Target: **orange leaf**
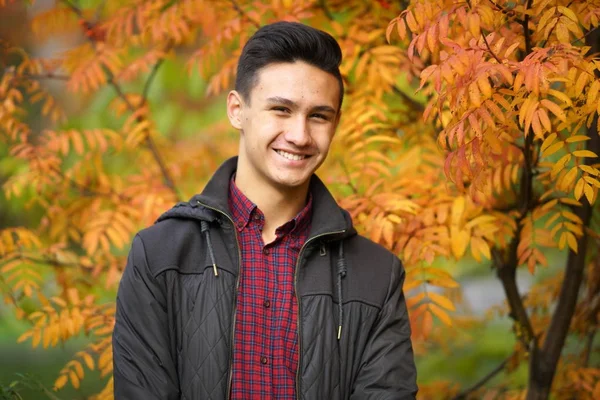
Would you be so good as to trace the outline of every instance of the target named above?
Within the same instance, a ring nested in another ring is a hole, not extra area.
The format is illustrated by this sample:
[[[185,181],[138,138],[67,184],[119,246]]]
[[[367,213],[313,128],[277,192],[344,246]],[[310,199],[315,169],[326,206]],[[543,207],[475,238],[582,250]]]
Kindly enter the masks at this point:
[[[441,295],[434,292],[429,291],[428,294],[429,298],[437,304],[442,307],[450,311],[455,311],[455,307],[453,303],[446,297]]]
[[[449,326],[452,326],[452,321],[448,315],[443,309],[436,305],[430,302],[429,307],[430,311],[437,317],[445,324]]]

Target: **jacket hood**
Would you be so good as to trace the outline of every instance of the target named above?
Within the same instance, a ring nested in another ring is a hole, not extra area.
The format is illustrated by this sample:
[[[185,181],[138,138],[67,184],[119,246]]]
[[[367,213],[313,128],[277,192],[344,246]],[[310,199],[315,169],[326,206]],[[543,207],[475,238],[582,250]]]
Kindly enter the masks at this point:
[[[231,177],[237,168],[237,157],[233,157],[224,162],[217,170],[201,193],[193,196],[188,202],[180,202],[159,217],[156,222],[172,218],[193,219],[210,223],[221,220],[219,214],[223,214],[231,219],[231,214],[228,205],[229,183]],[[350,216],[347,211],[339,207],[337,203],[323,183],[314,173],[311,179],[309,189],[313,197],[313,212],[309,237],[327,235],[327,241],[334,241],[357,235]]]

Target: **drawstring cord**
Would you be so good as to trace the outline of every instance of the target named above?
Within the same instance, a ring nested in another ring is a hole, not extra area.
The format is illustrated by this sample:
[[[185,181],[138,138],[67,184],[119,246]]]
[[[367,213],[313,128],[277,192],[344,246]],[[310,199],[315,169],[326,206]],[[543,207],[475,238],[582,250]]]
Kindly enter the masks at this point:
[[[218,274],[216,262],[212,245],[212,243],[209,231],[209,225],[207,221],[202,220],[201,223],[201,232],[204,233],[206,238],[209,255],[212,263],[214,274],[216,276],[218,276]]]
[[[343,240],[339,241],[339,253],[337,263],[337,290],[339,305],[338,303],[339,313],[339,322],[337,339],[340,340],[342,331],[343,311],[342,284],[342,278],[346,277],[347,269],[346,261],[344,257]]]

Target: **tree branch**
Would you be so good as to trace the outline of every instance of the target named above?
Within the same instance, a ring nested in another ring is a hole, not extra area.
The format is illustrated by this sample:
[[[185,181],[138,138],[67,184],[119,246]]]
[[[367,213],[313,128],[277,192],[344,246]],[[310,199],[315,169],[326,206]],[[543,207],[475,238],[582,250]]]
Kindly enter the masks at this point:
[[[528,13],[527,12],[521,25],[523,26],[525,42],[525,46],[526,54],[528,55],[532,52],[531,35],[530,31],[529,30],[529,18],[530,18]],[[528,11],[531,7],[532,6],[533,0],[527,0],[527,5],[526,3],[525,11]]]
[[[503,371],[506,365],[514,355],[514,352],[506,358],[496,367],[486,375],[479,381],[467,389],[463,391],[454,397],[453,400],[463,400],[467,399],[469,395],[477,390],[487,383],[490,380],[498,374]]]
[[[531,364],[532,368],[527,399],[531,400],[546,399],[549,395],[555,373],[565,342],[576,306],[579,292],[583,279],[589,234],[587,232],[593,214],[593,205],[586,201],[582,201],[583,205],[574,210],[575,214],[582,220],[584,229],[583,235],[577,239],[577,245],[578,251],[569,250],[565,272],[558,299],[543,345],[538,354],[534,354]],[[600,137],[597,130],[598,117],[597,113],[586,135],[591,139],[586,142],[586,149],[596,153],[600,153]],[[600,31],[596,31],[591,35],[587,36],[586,42],[592,49],[592,53],[600,52]],[[585,165],[591,165],[596,162],[596,158],[585,158]],[[596,77],[600,79],[600,72],[596,70]]]
[[[181,202],[182,198],[169,171],[152,137],[148,133],[146,136],[146,144],[149,149],[159,168],[166,186],[174,193],[176,198]],[[107,83],[113,87],[117,94],[125,103],[130,112],[135,112],[136,108],[129,100],[122,90],[119,84],[115,81],[115,77],[109,69],[103,68],[107,78]],[[158,68],[162,63],[163,59],[159,59],[155,65],[144,87],[144,92],[147,96],[150,84],[153,80]],[[84,19],[82,11],[68,0],[63,0],[63,2],[77,14],[87,26],[94,26],[90,22]],[[88,38],[92,43],[96,42],[93,38],[89,37]]]

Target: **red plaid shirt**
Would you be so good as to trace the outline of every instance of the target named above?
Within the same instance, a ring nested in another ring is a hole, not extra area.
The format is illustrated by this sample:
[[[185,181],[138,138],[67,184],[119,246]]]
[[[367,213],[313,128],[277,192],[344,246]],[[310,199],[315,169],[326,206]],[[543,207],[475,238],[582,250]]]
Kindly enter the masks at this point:
[[[262,232],[264,224],[264,215],[237,187],[232,178],[230,185],[228,202],[234,222],[237,228],[242,258],[239,286],[237,296],[232,373],[232,388],[231,399],[296,399],[295,383],[298,360],[297,316],[297,301],[295,296],[294,279],[296,265],[300,249],[308,237],[312,212],[312,197],[296,217],[276,230],[276,239],[269,244],[263,245]]]

